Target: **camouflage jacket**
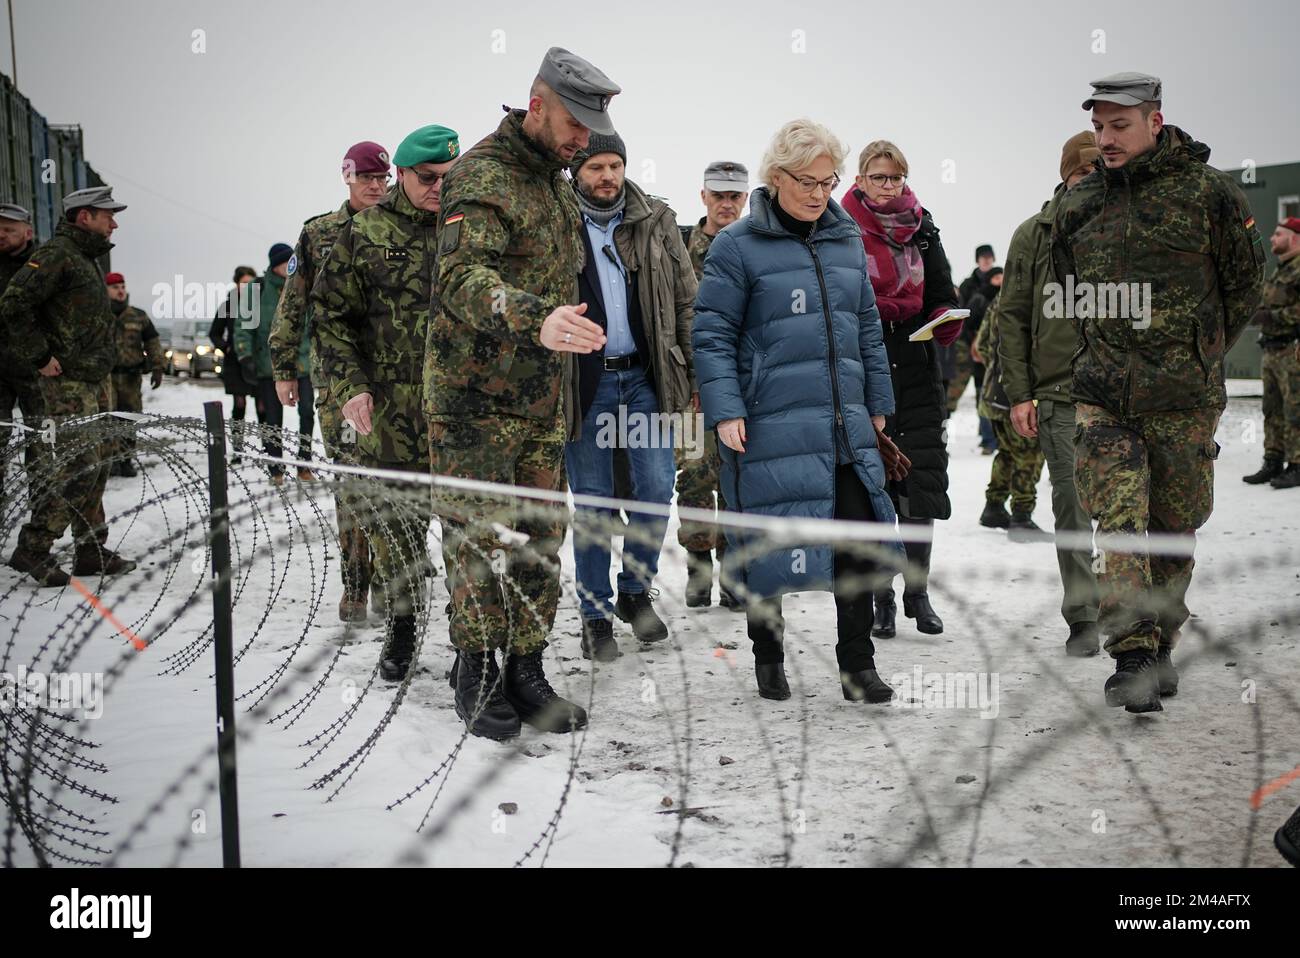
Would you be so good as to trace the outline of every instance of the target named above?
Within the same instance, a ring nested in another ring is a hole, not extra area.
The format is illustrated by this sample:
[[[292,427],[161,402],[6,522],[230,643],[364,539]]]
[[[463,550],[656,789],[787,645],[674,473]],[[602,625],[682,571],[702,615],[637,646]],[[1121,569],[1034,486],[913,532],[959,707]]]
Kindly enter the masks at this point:
[[[1210,149],[1174,126],[1165,126],[1154,149],[1130,160],[1123,168],[1106,169],[1099,158],[1096,169],[1061,198],[1052,230],[1052,261],[1058,296],[1045,298],[1046,317],[1062,313],[1074,319],[1080,338],[1072,362],[1072,398],[1123,415],[1226,406],[1223,358],[1259,304],[1264,251],[1245,197],[1229,176],[1207,165]]]
[[[12,360],[5,344],[6,330],[0,326],[0,379],[10,383],[28,385],[35,383],[38,375],[33,371],[18,368],[18,363]],[[0,256],[0,294],[1,296],[12,278],[27,261],[37,248],[34,241],[29,241],[25,247],[12,255]],[[21,328],[8,330],[8,335],[22,336]]]
[[[293,380],[302,375],[310,375],[315,389],[325,385],[319,374],[319,364],[311,354],[310,313],[310,294],[318,271],[326,261],[333,245],[342,229],[354,215],[347,201],[338,209],[312,218],[305,222],[289,265],[285,286],[279,302],[270,335],[270,345],[274,378],[278,380]]]
[[[312,347],[331,401],[340,406],[364,392],[372,394],[375,428],[370,436],[357,436],[358,452],[370,460],[398,464],[427,463],[427,431],[422,406],[424,355],[434,272],[437,264],[437,214],[413,207],[399,182],[379,204],[355,215],[340,231],[326,262],[321,266],[311,291]]]
[[[1260,305],[1255,314],[1255,319],[1259,326],[1261,342],[1273,338],[1294,340],[1300,333],[1300,252],[1296,252],[1290,259],[1280,263],[1272,276],[1265,285]]]
[[[537,147],[522,131],[523,110],[512,110],[495,131],[462,155],[448,175],[442,189],[442,225],[436,293],[430,321],[424,376],[425,401],[430,418],[443,421],[504,415],[533,420],[546,435],[563,438],[562,392],[573,385],[562,354],[543,348],[538,337],[544,318],[558,306],[577,303],[577,281],[584,262],[579,209],[562,160]]]
[[[164,358],[160,338],[148,314],[140,309],[123,303],[120,309],[115,309],[117,340],[117,354],[113,372],[120,373],[141,373],[147,370],[160,371],[164,369]]]
[[[58,359],[66,379],[97,384],[110,374],[116,359],[116,324],[101,269],[95,260],[113,248],[107,239],[63,221],[58,224],[53,239],[38,248],[16,272],[0,299],[0,325],[6,345],[7,358],[23,372],[39,370],[53,357]]]
[[[698,282],[703,276],[703,266],[705,258],[714,238],[706,233],[704,229],[707,219],[703,216],[696,225],[692,227],[686,245],[690,260]]]

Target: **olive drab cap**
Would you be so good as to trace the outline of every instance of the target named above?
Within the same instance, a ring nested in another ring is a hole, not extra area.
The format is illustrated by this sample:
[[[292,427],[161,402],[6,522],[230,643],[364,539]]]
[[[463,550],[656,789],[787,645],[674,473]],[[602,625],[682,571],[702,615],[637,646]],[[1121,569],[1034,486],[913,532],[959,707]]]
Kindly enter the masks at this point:
[[[74,209],[86,207],[114,212],[118,212],[127,209],[126,205],[113,199],[111,186],[100,186],[74,191],[63,198],[63,208],[65,213]]]
[[[584,59],[560,47],[552,47],[547,52],[537,74],[562,100],[574,118],[594,132],[611,135],[615,129],[608,115],[608,105],[613,96],[622,92],[620,87],[612,81],[600,70]]]
[[[1136,106],[1146,102],[1158,101],[1162,99],[1162,82],[1157,76],[1134,72],[1121,72],[1091,82],[1093,94],[1081,104],[1084,110],[1091,110],[1097,101],[1111,102],[1124,106]]]
[[[749,191],[747,168],[742,164],[730,161],[717,161],[709,165],[704,171],[703,184],[705,188],[717,192],[739,192],[744,193]]]

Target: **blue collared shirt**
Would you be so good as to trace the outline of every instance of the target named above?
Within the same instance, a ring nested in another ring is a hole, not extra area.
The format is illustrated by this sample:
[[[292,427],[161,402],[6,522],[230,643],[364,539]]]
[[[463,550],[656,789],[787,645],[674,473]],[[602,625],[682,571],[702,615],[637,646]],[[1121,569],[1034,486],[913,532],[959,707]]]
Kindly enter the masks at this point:
[[[596,270],[599,277],[607,324],[607,341],[603,355],[611,358],[625,356],[636,352],[636,344],[630,328],[628,312],[628,293],[630,288],[626,270],[613,243],[613,235],[616,228],[623,220],[623,212],[618,212],[603,229],[584,214],[584,219],[594,255]],[[612,252],[615,262],[604,251],[608,247]]]

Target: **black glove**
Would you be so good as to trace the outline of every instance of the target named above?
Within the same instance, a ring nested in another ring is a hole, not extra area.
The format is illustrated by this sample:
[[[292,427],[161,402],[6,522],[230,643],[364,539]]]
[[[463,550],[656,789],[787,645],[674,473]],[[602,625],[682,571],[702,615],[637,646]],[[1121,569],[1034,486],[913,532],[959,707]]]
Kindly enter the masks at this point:
[[[151,373],[150,380],[152,389],[156,389],[159,388],[163,380],[163,370],[159,369],[154,369]]]
[[[247,357],[240,359],[240,367],[243,378],[249,385],[257,384],[258,378],[255,360],[251,357]]]

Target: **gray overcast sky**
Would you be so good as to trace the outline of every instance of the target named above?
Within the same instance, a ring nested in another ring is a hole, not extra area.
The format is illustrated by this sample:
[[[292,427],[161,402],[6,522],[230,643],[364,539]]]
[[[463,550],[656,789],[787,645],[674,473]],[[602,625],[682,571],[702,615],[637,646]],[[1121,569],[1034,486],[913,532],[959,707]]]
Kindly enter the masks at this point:
[[[698,196],[702,168],[713,159],[738,159],[754,170],[770,136],[785,120],[805,115],[829,125],[850,147],[849,176],[859,150],[874,138],[892,138],[910,159],[912,185],[942,230],[956,278],[971,271],[975,244],[992,241],[1001,260],[1012,230],[1051,194],[1063,141],[1089,124],[1081,104],[1091,79],[1128,68],[1154,72],[1165,81],[1165,118],[1212,146],[1214,166],[1233,168],[1250,158],[1262,165],[1300,160],[1294,61],[1300,32],[1300,4],[1293,0],[1057,3],[1028,0],[718,4],[672,0],[602,4],[301,0],[14,0],[20,88],[51,122],[82,124],[88,158],[131,208],[120,216],[114,258],[141,306],[151,305],[154,282],[225,282],[238,262],[264,269],[271,242],[294,242],[303,219],[338,206],[346,194],[338,176],[342,154],[355,140],[376,139],[392,150],[409,130],[434,121],[457,129],[465,149],[497,126],[502,103],[521,107],[543,52],[561,45],[593,61],[624,88],[610,112],[629,149],[629,176],[670,202],[684,224],[703,215]],[[206,53],[193,52],[195,30],[205,31]],[[2,24],[4,71],[9,72],[7,24]],[[1104,31],[1105,52],[1094,52],[1094,31]],[[955,164],[955,182],[942,181],[948,160]]]

